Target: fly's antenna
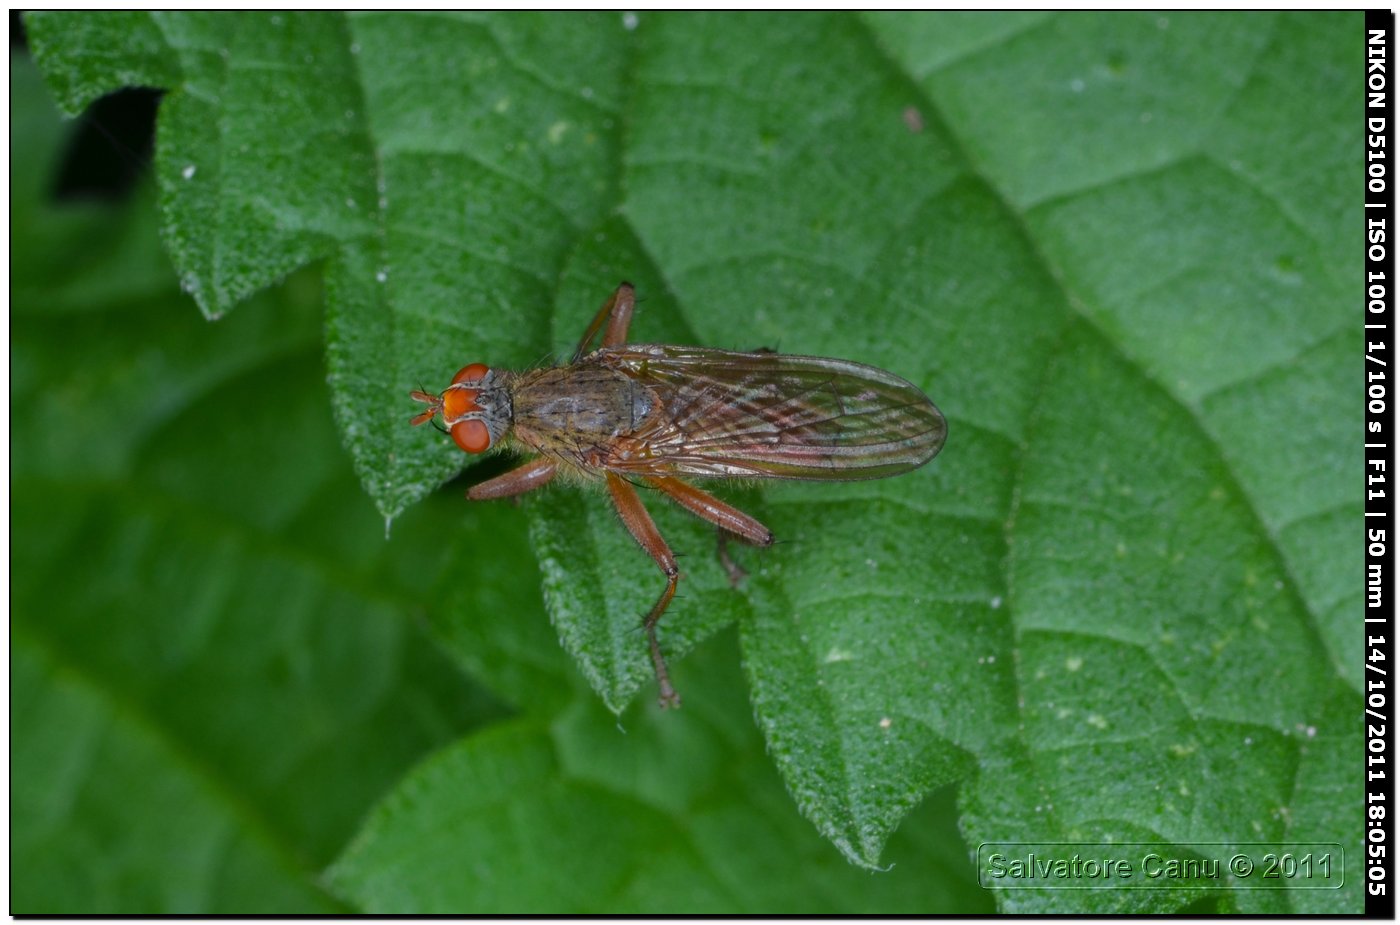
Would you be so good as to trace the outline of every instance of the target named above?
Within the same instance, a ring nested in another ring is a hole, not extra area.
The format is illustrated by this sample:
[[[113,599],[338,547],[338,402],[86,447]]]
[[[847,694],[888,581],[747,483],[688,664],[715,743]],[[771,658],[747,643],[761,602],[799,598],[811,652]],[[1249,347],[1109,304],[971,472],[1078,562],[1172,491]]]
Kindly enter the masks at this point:
[[[412,418],[411,425],[416,426],[435,420],[436,416],[442,411],[442,400],[440,396],[434,395],[421,388],[410,392],[410,397],[414,400],[428,405],[429,407]]]

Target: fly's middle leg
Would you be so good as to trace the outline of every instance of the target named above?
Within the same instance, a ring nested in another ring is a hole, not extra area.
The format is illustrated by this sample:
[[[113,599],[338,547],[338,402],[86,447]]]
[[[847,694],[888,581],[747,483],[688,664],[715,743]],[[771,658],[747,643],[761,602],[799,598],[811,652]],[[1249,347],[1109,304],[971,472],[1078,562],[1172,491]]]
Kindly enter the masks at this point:
[[[586,352],[591,342],[606,325],[601,346],[613,346],[625,343],[635,305],[635,294],[633,285],[624,281],[603,305],[586,330],[579,343],[573,358],[575,364]]]
[[[655,562],[667,579],[666,587],[643,621],[659,692],[659,703],[662,708],[680,707],[680,698],[671,684],[666,664],[660,650],[656,635],[656,625],[674,597],[679,577],[679,570],[674,555],[643,505],[635,489],[624,479],[609,471],[606,476],[609,492],[623,522],[633,537]]]

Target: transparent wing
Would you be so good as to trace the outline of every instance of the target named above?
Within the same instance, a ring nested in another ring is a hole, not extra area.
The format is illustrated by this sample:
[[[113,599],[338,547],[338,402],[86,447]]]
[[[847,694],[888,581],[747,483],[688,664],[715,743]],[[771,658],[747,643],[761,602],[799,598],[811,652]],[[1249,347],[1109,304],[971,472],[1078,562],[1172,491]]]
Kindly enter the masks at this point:
[[[593,356],[648,387],[659,400],[634,435],[637,445],[621,459],[609,460],[609,467],[640,473],[663,471],[705,476],[758,477],[829,480],[854,480],[894,475],[922,466],[942,448],[947,430],[944,416],[916,386],[883,370],[844,360],[760,352],[744,353],[693,347],[658,345],[626,345],[602,349]]]

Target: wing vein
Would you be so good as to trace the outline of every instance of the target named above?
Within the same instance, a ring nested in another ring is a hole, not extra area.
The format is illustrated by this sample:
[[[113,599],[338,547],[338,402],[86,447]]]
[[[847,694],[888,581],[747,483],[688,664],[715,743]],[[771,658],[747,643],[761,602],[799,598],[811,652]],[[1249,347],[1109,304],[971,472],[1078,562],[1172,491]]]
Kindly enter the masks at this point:
[[[656,399],[652,412],[633,435],[648,451],[616,461],[618,470],[650,474],[676,472],[699,476],[816,479],[862,479],[897,474],[923,465],[940,450],[946,437],[946,420],[917,386],[883,370],[844,360],[768,353],[741,353],[703,348],[654,345],[625,345],[599,350],[600,359],[645,386]]]

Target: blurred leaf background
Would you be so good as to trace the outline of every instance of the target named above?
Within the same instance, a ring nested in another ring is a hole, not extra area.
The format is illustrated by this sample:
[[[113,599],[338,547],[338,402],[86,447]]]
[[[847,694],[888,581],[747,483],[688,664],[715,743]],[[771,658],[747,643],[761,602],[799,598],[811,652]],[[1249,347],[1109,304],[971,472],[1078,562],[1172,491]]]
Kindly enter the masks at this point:
[[[1351,157],[1362,32],[1359,14],[559,15],[44,14],[25,19],[48,89],[23,51],[12,55],[12,910],[16,912],[642,912],[1359,911],[1359,876],[1339,891],[982,891],[969,857],[981,841],[1339,842],[1359,860],[1359,586],[1352,578],[1359,420],[1350,304],[1360,168]],[[555,489],[516,507],[462,502],[461,453],[406,424],[405,391],[477,360],[520,367],[563,349],[622,277],[644,293],[636,337],[847,356],[892,369],[927,389],[951,419],[949,448],[927,469],[891,482],[731,490],[788,542],[743,558],[751,580],[733,593],[712,560],[711,532],[653,503],[688,575],[665,636],[685,710],[657,713],[634,620],[661,584],[595,493]],[[48,96],[72,114],[124,85],[163,87],[153,180],[117,205],[53,196],[74,138]]]

